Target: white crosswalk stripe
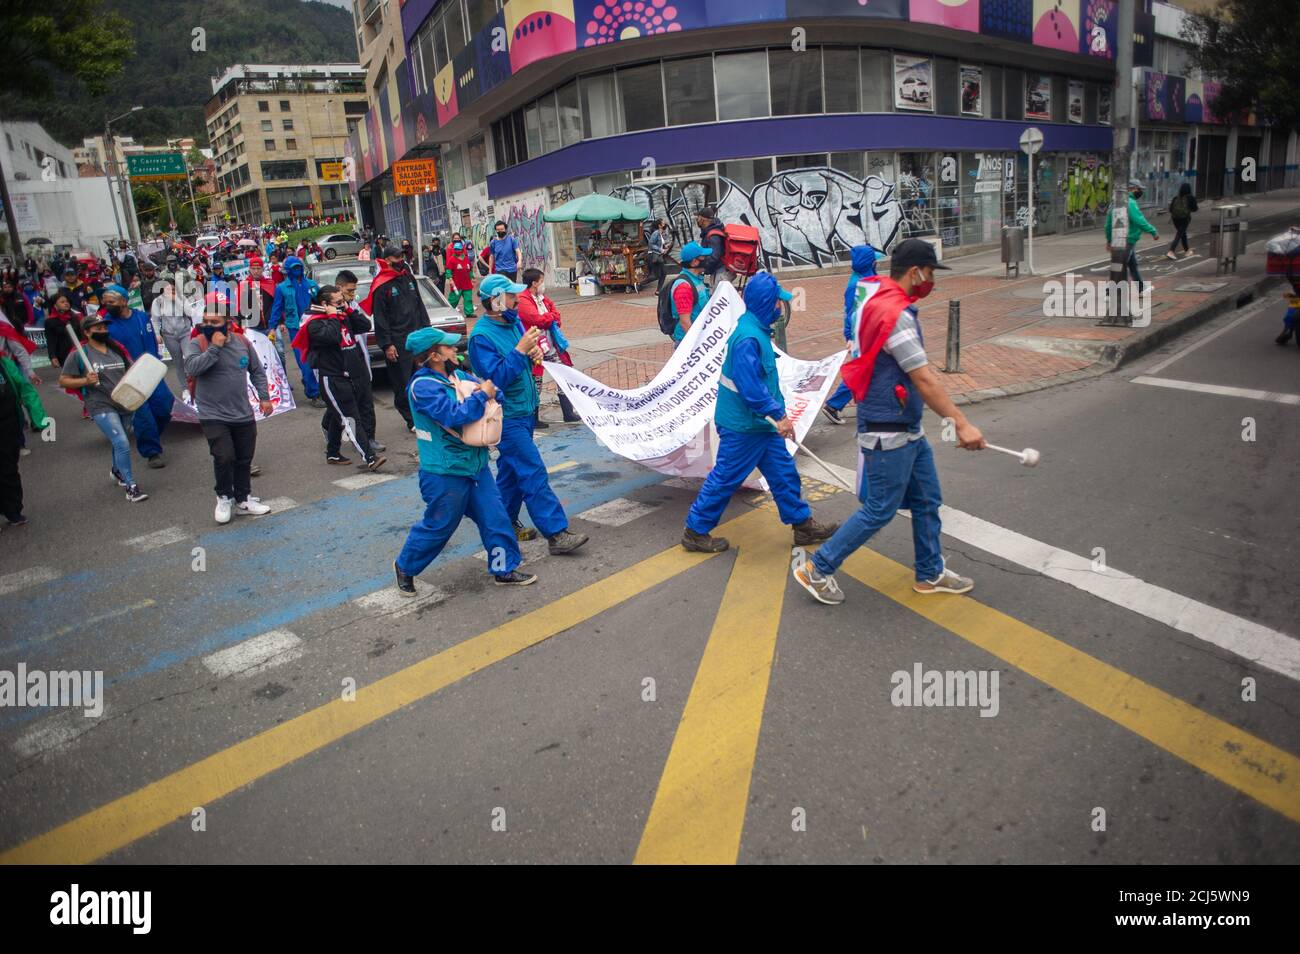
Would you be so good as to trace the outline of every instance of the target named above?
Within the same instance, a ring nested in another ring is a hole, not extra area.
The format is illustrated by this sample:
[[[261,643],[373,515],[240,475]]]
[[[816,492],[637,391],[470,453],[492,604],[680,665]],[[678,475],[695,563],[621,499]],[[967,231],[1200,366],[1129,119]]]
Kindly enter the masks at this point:
[[[655,507],[631,499],[619,497],[577,514],[578,518],[609,527],[620,527],[638,518],[654,511]]]
[[[189,535],[181,527],[169,527],[160,530],[124,541],[125,545],[130,547],[140,552],[146,552],[190,539]]]
[[[273,630],[219,651],[203,658],[203,665],[216,676],[223,678],[234,675],[247,677],[301,657],[301,639],[292,632],[285,630]]]
[[[20,571],[0,576],[0,596],[28,587],[51,581],[60,577],[62,573],[58,569],[48,566],[34,566]]]
[[[1143,375],[1133,379],[1133,383],[1164,388],[1191,391],[1222,396],[1269,401],[1286,405],[1300,406],[1300,394],[1295,394],[1226,386],[1154,377]]]
[[[346,490],[358,490],[384,483],[389,481],[398,479],[399,475],[393,474],[366,473],[334,481],[334,485]]]
[[[423,608],[446,601],[450,596],[443,590],[416,582],[417,596],[407,597],[400,594],[394,585],[373,592],[357,598],[352,601],[354,605],[368,612],[376,612],[388,615],[392,618],[400,618]]]

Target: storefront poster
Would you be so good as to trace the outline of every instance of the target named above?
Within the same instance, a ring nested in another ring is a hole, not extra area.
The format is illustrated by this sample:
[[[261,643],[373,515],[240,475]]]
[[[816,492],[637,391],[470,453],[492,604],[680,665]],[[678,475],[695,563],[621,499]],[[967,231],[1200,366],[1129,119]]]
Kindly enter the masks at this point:
[[[1026,78],[1025,119],[1051,121],[1051,77],[1046,75],[1039,75],[1029,74]]]
[[[896,109],[909,110],[933,111],[933,62],[930,58],[899,55],[894,55],[894,100]]]
[[[1114,0],[1083,0],[1083,14],[1079,40],[1079,52],[1099,58],[1114,59],[1117,36],[1116,28],[1117,20],[1117,8]]]
[[[1083,123],[1084,93],[1084,84],[1079,81],[1070,81],[1068,88],[1068,105],[1067,114],[1069,122],[1079,124]]]
[[[1111,125],[1112,86],[1104,85],[1099,89],[1098,98],[1098,123],[1102,125]]]
[[[982,116],[982,72],[979,67],[963,65],[960,67],[961,89],[961,111],[963,115]]]
[[[1166,74],[1148,71],[1145,75],[1142,118],[1149,121],[1162,121],[1166,119],[1165,102],[1165,90],[1167,78]]]

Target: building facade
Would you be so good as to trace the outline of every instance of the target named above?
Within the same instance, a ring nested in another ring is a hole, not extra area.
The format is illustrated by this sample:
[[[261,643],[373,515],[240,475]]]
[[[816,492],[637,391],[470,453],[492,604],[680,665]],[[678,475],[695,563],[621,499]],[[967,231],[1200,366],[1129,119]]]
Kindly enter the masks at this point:
[[[232,220],[243,224],[280,223],[299,218],[348,214],[352,207],[345,181],[344,160],[350,121],[358,123],[367,111],[363,70],[357,63],[304,65],[241,64],[233,66],[212,81],[213,94],[205,109],[209,140],[213,149],[218,191],[227,197],[224,208]]]
[[[481,245],[496,218],[508,221],[523,247],[524,264],[556,269],[562,281],[589,227],[545,224],[544,211],[587,191],[618,195],[669,221],[679,243],[695,235],[694,212],[716,205],[723,220],[757,226],[769,268],[820,268],[846,262],[849,248],[864,241],[885,251],[902,236],[929,237],[951,254],[996,243],[1003,225],[1034,223],[1038,235],[1094,227],[1103,220],[1111,198],[1116,5],[1109,0],[687,0],[508,0],[404,0],[357,0],[355,16],[400,16],[406,58],[393,73],[400,87],[375,104],[351,143],[363,216],[382,231],[411,218],[394,214],[385,183],[392,162],[422,151],[438,153],[442,210],[433,232],[461,229]],[[1136,66],[1154,71],[1155,15],[1147,4],[1134,23]],[[1016,145],[1028,125],[1043,129],[1045,146],[1033,163],[1033,209],[1029,208],[1030,163]],[[1196,121],[1215,135],[1235,136],[1237,126],[1207,109]],[[1194,155],[1177,161],[1167,144],[1164,170],[1184,174],[1196,168]]]

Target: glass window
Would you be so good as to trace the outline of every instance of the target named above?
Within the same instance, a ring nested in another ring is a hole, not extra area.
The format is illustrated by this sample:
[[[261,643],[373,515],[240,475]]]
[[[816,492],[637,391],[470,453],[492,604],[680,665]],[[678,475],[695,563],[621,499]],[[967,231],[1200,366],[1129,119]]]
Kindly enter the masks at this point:
[[[473,185],[486,180],[486,146],[484,138],[480,135],[469,142],[467,146],[470,180],[469,184]]]
[[[515,146],[516,162],[525,162],[530,156],[527,144],[527,137],[525,127],[524,110],[520,109],[513,112],[509,118],[512,126]]]
[[[290,102],[286,100],[279,101],[280,111],[282,112],[286,112],[290,111]]]
[[[798,52],[788,49],[781,48],[768,51],[768,63],[773,115],[798,115],[819,113],[823,112],[822,85],[822,61],[820,48],[811,48]]]
[[[863,49],[861,53],[861,100],[863,112],[883,112],[892,110],[893,96],[893,76],[892,55],[887,51]]]
[[[491,129],[493,137],[495,161],[498,170],[510,167],[517,162],[515,150],[513,127],[508,116],[492,124]]]
[[[269,139],[264,141],[264,151],[275,151],[275,141],[273,140]]]
[[[1003,119],[1003,69],[998,66],[984,65],[983,70],[983,78],[981,94],[983,101],[983,114],[985,118]]]
[[[291,139],[286,139],[286,150],[291,150],[296,151],[297,148],[296,139],[289,138]]]
[[[679,125],[712,122],[716,120],[714,96],[713,61],[711,55],[686,59],[670,60],[663,63],[665,87],[671,91],[667,105],[667,120],[669,125]]]
[[[435,43],[433,26],[431,23],[421,34],[418,40],[418,44],[428,74],[427,79],[431,83],[433,78],[446,62],[443,56],[443,51],[440,44]]]
[[[561,142],[561,146],[569,146],[582,140],[582,117],[579,101],[576,79],[557,90],[557,105]]]
[[[446,190],[451,193],[458,192],[465,187],[462,147],[458,146],[443,153],[443,161],[440,167],[446,178]]]
[[[465,0],[468,13],[469,32],[471,36],[475,36],[490,22],[497,12],[497,0]]]
[[[857,48],[824,48],[823,53],[823,72],[825,87],[825,112],[830,113],[854,113],[860,111],[859,56]]]
[[[466,38],[464,26],[464,21],[459,0],[445,5],[444,14],[445,18],[444,25],[449,54],[453,58],[466,44]]]
[[[259,112],[269,112],[269,101],[258,101],[258,108]]]
[[[719,120],[731,120],[770,116],[767,83],[767,52],[763,51],[716,55],[714,60]]]
[[[849,152],[831,153],[829,157],[829,164],[831,168],[860,180],[865,178],[865,158],[864,153],[857,151]]]
[[[273,124],[271,120],[265,120],[261,122],[261,131],[265,132],[269,132],[273,131]]]
[[[1025,74],[1022,70],[1006,69],[1004,73],[1004,109],[1006,120],[1024,120],[1024,106],[1026,97]]]
[[[288,131],[292,131],[294,128],[294,121],[291,119],[283,119],[282,122],[283,130]]]
[[[1053,76],[1051,80],[1052,99],[1051,108],[1052,122],[1063,123],[1067,121],[1068,96],[1067,91],[1067,79],[1062,76]]]
[[[960,113],[960,80],[958,63],[955,59],[935,58],[935,102],[937,114],[954,116]]]
[[[660,63],[655,62],[618,70],[618,85],[626,131],[658,128],[665,126],[663,86]]]
[[[898,195],[904,218],[904,237],[919,235],[934,235],[936,231],[934,192],[936,184],[935,180],[934,153],[930,152],[898,153]]]
[[[524,111],[524,116],[526,135],[527,153],[530,158],[543,154],[541,129],[539,115],[539,106],[536,102],[526,107]]]
[[[760,159],[750,159],[718,163],[718,177],[728,180],[748,192],[770,179],[773,173],[772,158],[767,157]],[[727,186],[723,185],[724,193]]]
[[[265,161],[261,163],[261,170],[262,178],[267,181],[294,179],[307,179],[307,165],[305,160],[280,160],[278,161]]]
[[[541,130],[541,153],[548,153],[560,148],[561,142],[556,101],[554,94],[549,94],[539,101],[539,119]]]
[[[801,155],[776,157],[776,172],[781,172],[804,168],[813,168],[827,165],[828,156],[824,153],[816,154]]]
[[[616,84],[613,72],[581,77],[580,88],[582,105],[583,137],[588,139],[616,135],[622,132],[621,113],[616,93]]]
[[[1086,124],[1097,124],[1098,102],[1098,88],[1096,84],[1092,83],[1086,83],[1085,88],[1084,109],[1083,122]]]

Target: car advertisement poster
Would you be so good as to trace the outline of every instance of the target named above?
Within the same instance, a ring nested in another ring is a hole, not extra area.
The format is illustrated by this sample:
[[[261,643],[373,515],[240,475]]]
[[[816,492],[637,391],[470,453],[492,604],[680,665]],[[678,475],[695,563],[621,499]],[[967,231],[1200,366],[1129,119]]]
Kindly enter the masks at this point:
[[[1051,77],[1047,75],[1028,75],[1026,81],[1025,120],[1051,121]]]
[[[1068,122],[1081,124],[1083,120],[1084,100],[1084,84],[1079,81],[1070,81],[1068,88]]]
[[[899,55],[894,55],[895,108],[901,110],[933,111],[933,63],[930,58]]]
[[[982,116],[982,70],[976,66],[961,65],[960,70],[961,94],[961,111],[963,115]]]

